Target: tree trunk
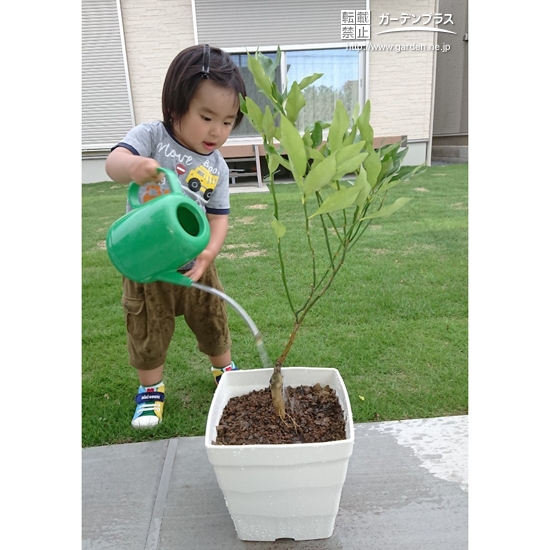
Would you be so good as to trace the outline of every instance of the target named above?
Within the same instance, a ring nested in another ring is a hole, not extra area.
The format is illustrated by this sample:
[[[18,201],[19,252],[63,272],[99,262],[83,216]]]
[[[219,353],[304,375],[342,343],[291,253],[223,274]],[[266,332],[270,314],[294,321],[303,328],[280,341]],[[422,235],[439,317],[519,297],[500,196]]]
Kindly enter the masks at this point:
[[[283,391],[283,377],[281,371],[281,364],[278,359],[275,365],[274,371],[270,379],[270,387],[273,404],[276,413],[280,418],[284,420],[286,414],[284,402]]]
[[[292,346],[303,319],[303,318],[296,322],[283,352],[280,357],[276,360],[273,373],[270,379],[270,387],[273,404],[276,413],[280,418],[284,420],[286,414],[283,391],[284,385],[281,369]]]

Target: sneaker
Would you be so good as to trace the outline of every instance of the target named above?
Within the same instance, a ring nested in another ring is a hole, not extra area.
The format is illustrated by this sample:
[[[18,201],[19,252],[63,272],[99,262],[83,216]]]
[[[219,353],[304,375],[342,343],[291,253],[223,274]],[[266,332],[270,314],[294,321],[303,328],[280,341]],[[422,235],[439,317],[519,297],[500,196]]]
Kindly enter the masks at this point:
[[[235,365],[233,361],[232,360],[231,364],[225,367],[221,368],[212,366],[211,369],[212,374],[214,378],[216,385],[216,387],[219,383],[224,372],[234,371],[239,370]]]
[[[154,386],[146,388],[142,386],[139,387],[138,393],[135,398],[137,405],[134,416],[131,423],[133,428],[141,429],[151,428],[157,426],[162,420],[165,386],[162,382]]]

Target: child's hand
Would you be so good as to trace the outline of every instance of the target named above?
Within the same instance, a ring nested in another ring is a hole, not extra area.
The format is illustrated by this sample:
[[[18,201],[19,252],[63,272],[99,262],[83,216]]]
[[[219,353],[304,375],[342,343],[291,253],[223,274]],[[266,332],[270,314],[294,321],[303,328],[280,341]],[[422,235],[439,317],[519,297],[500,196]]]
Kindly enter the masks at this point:
[[[135,155],[127,149],[123,147],[117,147],[107,157],[105,166],[107,174],[115,181],[121,183],[129,183],[132,181],[140,185],[150,182],[160,183],[163,178],[163,173],[158,171],[159,166],[158,162],[150,158]]]
[[[163,173],[158,171],[159,165],[157,161],[153,159],[134,156],[130,168],[130,175],[133,181],[139,185],[141,185],[150,182],[160,183],[164,177]]]
[[[207,248],[196,257],[193,267],[189,271],[185,272],[185,276],[189,278],[194,282],[198,282],[210,264],[214,259],[214,255]]]

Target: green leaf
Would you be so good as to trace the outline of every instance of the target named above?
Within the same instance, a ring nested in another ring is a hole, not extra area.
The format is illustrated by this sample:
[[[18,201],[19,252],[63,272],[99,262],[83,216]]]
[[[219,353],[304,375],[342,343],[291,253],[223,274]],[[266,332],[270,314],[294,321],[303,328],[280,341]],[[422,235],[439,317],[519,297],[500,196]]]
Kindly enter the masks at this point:
[[[268,168],[272,174],[280,164],[288,170],[291,171],[291,167],[289,161],[276,152],[270,153],[266,155],[268,158]],[[269,166],[274,166],[273,172]],[[267,147],[266,150],[267,153]]]
[[[386,179],[388,180],[383,180],[382,185],[378,188],[378,192],[383,193],[403,182],[403,180],[399,179],[391,179],[391,177]]]
[[[318,215],[332,212],[338,210],[343,210],[348,207],[354,205],[357,197],[361,190],[359,187],[354,186],[341,189],[330,195],[325,199],[317,211],[313,215],[309,216],[310,219]]]
[[[359,113],[360,106],[359,103],[356,103],[352,113],[352,121],[355,123],[357,120]]]
[[[315,73],[302,79],[300,83],[299,84],[299,88],[302,90],[323,76],[323,73]]]
[[[394,171],[394,160],[390,157],[381,162],[380,172],[378,176],[377,181],[378,182],[388,176],[392,175],[397,169],[396,166]]]
[[[323,129],[321,124],[318,120],[314,126],[312,132],[311,130],[312,146],[313,148],[317,148],[322,142],[323,134]]]
[[[256,56],[260,62],[265,72],[269,79],[273,81],[275,78],[276,70],[280,67],[281,53],[280,47],[278,47],[274,61],[268,56],[259,51],[256,52]]]
[[[277,154],[278,152],[278,151],[274,146],[273,144],[269,143],[264,143],[264,147],[267,154]]]
[[[413,175],[422,173],[426,170],[426,166],[423,164],[416,166],[407,166],[401,167],[397,173],[397,177],[404,181],[408,181]]]
[[[262,93],[272,100],[271,89],[271,81],[266,74],[262,65],[258,59],[248,54],[248,67],[253,76],[256,85]],[[256,55],[258,56],[258,52]]]
[[[346,174],[355,173],[365,160],[369,154],[366,151],[342,163],[338,162],[337,158],[337,171],[335,175],[335,179],[339,179],[346,175]]]
[[[336,157],[339,163],[341,162],[345,162],[359,155],[365,146],[365,141],[358,141],[357,143],[353,143],[342,148],[336,153]]]
[[[367,101],[363,109],[356,122],[358,128],[363,139],[368,143],[372,145],[374,137],[374,132],[369,122],[370,118],[371,108],[370,100]]]
[[[320,125],[322,130],[323,130],[330,127],[331,123],[330,121],[321,121],[319,120],[314,123],[310,124],[305,128],[310,131],[312,131],[314,129],[315,125],[319,124]]]
[[[274,231],[277,238],[280,239],[284,236],[286,232],[286,228],[279,220],[275,219],[273,219],[271,223],[271,225]]]
[[[381,168],[381,164],[378,152],[375,151],[372,147],[372,145],[368,145],[367,149],[369,153],[366,159],[363,164],[365,168],[367,175],[367,179],[372,188],[375,186],[378,180],[378,176],[380,172]]]
[[[400,147],[400,143],[393,143],[395,144],[391,144],[381,147],[379,150],[380,157],[384,160],[386,160],[391,157],[394,161],[396,157],[396,152],[399,148]]]
[[[282,105],[284,101],[285,98],[281,93],[278,88],[277,82],[273,81],[271,83],[271,97],[275,107],[280,111],[282,112]]]
[[[323,161],[326,157],[318,150],[312,147],[307,147],[306,149],[308,158],[317,161]]]
[[[275,61],[273,60],[259,51],[256,52],[256,56],[262,67],[266,75],[272,80],[278,67],[279,67],[281,53],[280,48],[278,48]]]
[[[241,110],[243,114],[247,114],[248,111],[246,107],[246,101],[244,97],[239,92],[239,96],[240,110]]]
[[[306,103],[305,98],[297,82],[293,82],[285,105],[286,113],[288,119],[293,123],[297,120],[299,113]]]
[[[245,101],[247,110],[246,116],[251,123],[254,128],[260,133],[262,133],[262,128],[263,114],[260,108],[250,97],[246,97]]]
[[[280,164],[279,159],[279,155],[268,155],[266,154],[268,169],[270,174],[274,174]]]
[[[408,151],[409,148],[408,147],[404,147],[402,150],[396,153],[396,159],[394,160],[400,164],[406,155]]]
[[[283,166],[290,171],[291,169],[289,161],[281,156],[281,155],[274,146],[268,143],[264,143],[264,147],[266,151],[266,157],[268,157],[268,164],[270,158],[273,157],[272,164],[276,168],[279,164]]]
[[[339,179],[346,174],[355,172],[366,158],[369,153],[361,153],[366,143],[362,141],[344,147],[336,152],[337,166],[337,171],[334,178]]]
[[[335,108],[333,118],[328,135],[328,142],[331,152],[334,152],[341,148],[345,133],[348,129],[350,123],[348,114],[344,106],[342,101],[338,98]]]
[[[334,154],[325,158],[322,161],[315,165],[305,178],[303,192],[306,197],[327,185],[330,184],[336,173],[336,158]]]
[[[283,115],[281,115],[280,127],[281,131],[281,135],[280,142],[288,156],[292,172],[298,186],[302,187],[303,181],[303,177],[306,171],[307,161],[305,146],[298,131],[292,123]]]
[[[356,124],[354,122],[351,129],[344,139],[343,141],[343,145],[344,147],[357,142],[356,140],[357,128]]]
[[[363,220],[390,216],[390,215],[401,208],[411,200],[411,198],[401,197],[391,204],[382,206],[379,210],[371,214],[366,215]]]
[[[266,142],[271,142],[275,134],[275,125],[273,115],[269,106],[266,106],[263,116],[262,125],[262,129],[261,133],[264,135]]]
[[[361,166],[357,177],[355,181],[355,185],[359,190],[355,203],[361,207],[364,205],[368,198],[371,188],[367,180],[367,175],[365,169]]]

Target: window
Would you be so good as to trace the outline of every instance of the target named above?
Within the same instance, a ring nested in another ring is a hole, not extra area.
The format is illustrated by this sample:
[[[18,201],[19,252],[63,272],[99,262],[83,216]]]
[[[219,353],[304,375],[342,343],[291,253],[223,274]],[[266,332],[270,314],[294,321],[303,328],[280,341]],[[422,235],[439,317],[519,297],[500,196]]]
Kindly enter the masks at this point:
[[[336,49],[317,49],[307,50],[285,51],[281,57],[281,67],[275,72],[281,89],[282,75],[286,75],[286,82],[290,84],[294,81],[300,82],[303,78],[314,73],[323,73],[323,76],[304,90],[307,104],[302,111],[297,122],[299,131],[303,131],[306,126],[318,120],[330,120],[336,101],[340,98],[350,114],[359,99],[359,54],[358,50]],[[263,110],[268,103],[267,99],[255,86],[252,75],[247,66],[247,53],[236,53],[231,55],[236,64],[240,67],[248,94]],[[232,136],[252,136],[257,134],[245,117],[241,126],[233,132]],[[263,53],[275,60],[275,53]]]
[[[255,85],[252,73],[250,71],[247,64],[248,54],[239,53],[237,54],[230,54],[233,60],[240,70],[246,87],[247,95],[251,97],[258,106],[264,111],[269,102],[265,95],[259,91]],[[248,136],[259,135],[245,116],[243,119],[239,127],[232,132],[232,136]],[[276,70],[276,75],[280,90],[281,82],[281,72],[280,68]],[[275,61],[276,54],[266,53],[264,55]]]
[[[303,131],[307,125],[319,120],[331,120],[336,100],[341,99],[350,114],[359,98],[359,64],[357,51],[341,49],[297,51],[286,53],[287,83],[299,82],[305,77],[314,73],[323,73],[323,77],[319,79],[303,91],[307,102],[298,119],[298,130]]]

